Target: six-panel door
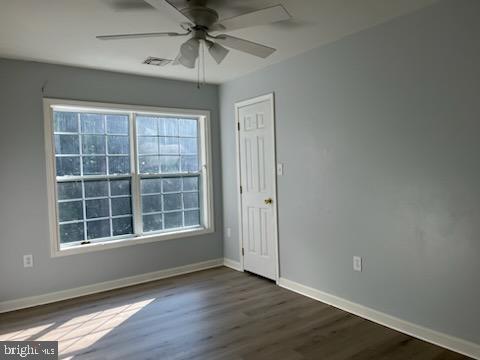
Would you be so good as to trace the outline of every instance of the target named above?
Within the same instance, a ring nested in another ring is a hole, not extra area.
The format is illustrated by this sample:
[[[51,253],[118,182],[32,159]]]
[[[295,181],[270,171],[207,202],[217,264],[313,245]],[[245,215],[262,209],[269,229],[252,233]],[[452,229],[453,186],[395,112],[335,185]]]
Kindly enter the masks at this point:
[[[274,186],[275,176],[273,124],[272,104],[270,100],[266,100],[238,108],[238,118],[240,125],[240,172],[242,191],[241,197],[242,201],[242,228],[244,255],[244,269],[271,279],[276,279],[275,221]]]

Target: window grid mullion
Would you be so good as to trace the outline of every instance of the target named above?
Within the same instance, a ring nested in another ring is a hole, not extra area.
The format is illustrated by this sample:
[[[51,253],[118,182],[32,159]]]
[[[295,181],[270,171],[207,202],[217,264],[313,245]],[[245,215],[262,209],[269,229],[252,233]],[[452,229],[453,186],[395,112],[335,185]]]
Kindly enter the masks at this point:
[[[111,183],[112,182],[108,181],[108,193],[109,211],[109,218],[110,232],[110,236],[112,237],[114,236],[113,229],[113,221],[112,219],[113,215],[112,206],[113,208],[111,193]]]
[[[77,115],[78,130],[79,144],[79,149],[80,171],[80,175],[82,178],[84,174],[83,165],[83,144],[81,122],[81,117],[79,112]],[[83,241],[87,240],[87,224],[86,219],[87,221],[86,210],[85,189],[85,185],[83,179],[81,180],[82,196],[82,202],[83,224],[83,231],[84,233],[83,237]]]
[[[106,156],[105,157],[105,164],[106,166],[105,173],[109,175],[110,174],[109,161],[108,151],[107,134],[107,130],[106,115],[102,115],[102,119],[104,130],[103,138],[103,142],[105,147],[104,155],[103,154],[99,156]]]
[[[129,116],[130,136],[131,169],[132,175],[132,193],[133,217],[134,227],[133,231],[136,236],[140,236],[143,232],[143,225],[141,209],[141,198],[139,170],[138,159],[137,150],[138,152],[137,137],[136,114],[132,111]]]
[[[178,173],[159,173],[157,174],[153,173],[143,174],[139,174],[139,177],[143,179],[156,178],[164,178],[189,177],[193,177],[200,176],[204,173],[200,171],[198,172]]]
[[[82,203],[83,219],[84,235],[84,239],[82,240],[87,240],[87,224],[86,207],[85,188],[85,184],[83,180],[82,183]]]
[[[180,198],[181,200],[181,205],[182,223],[182,227],[186,226],[185,225],[185,214],[184,197],[184,191],[183,193],[184,187],[184,182],[182,177],[181,182],[181,194]]]
[[[160,197],[161,201],[161,209],[162,225],[160,230],[165,230],[165,210],[164,191],[164,185],[162,180],[160,180],[160,187],[161,193]]]
[[[71,176],[57,177],[56,180],[57,183],[65,182],[80,181],[84,181],[105,180],[116,180],[127,179],[131,177],[131,174],[114,174],[112,175],[95,175],[75,176]]]
[[[77,116],[78,128],[79,146],[79,150],[80,170],[80,176],[82,176],[84,175],[83,166],[83,140],[81,130],[81,122],[80,113],[78,113]]]
[[[122,218],[127,218],[132,216],[131,214],[128,214],[124,215],[119,215],[103,217],[94,218],[83,220],[75,220],[59,222],[60,225],[71,224],[77,223],[81,223],[86,222],[86,223],[93,222],[101,220],[115,219]]]

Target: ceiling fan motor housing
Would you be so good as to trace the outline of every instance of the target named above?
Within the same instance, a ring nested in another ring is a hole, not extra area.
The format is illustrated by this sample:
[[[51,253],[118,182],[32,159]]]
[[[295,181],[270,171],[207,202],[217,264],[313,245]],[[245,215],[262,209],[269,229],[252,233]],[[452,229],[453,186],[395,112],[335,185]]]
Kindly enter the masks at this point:
[[[193,6],[183,9],[182,12],[183,14],[193,20],[194,24],[198,27],[202,27],[207,29],[213,25],[217,22],[219,18],[218,14],[215,10],[202,6]]]

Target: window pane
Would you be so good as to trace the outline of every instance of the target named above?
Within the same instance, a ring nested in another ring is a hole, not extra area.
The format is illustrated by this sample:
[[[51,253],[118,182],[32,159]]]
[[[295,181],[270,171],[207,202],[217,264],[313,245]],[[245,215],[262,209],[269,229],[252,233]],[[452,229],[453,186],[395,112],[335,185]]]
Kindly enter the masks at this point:
[[[128,136],[108,136],[107,141],[108,139],[108,153],[111,154],[128,154],[130,153],[129,144],[129,140]]]
[[[142,212],[145,213],[158,212],[162,211],[162,206],[161,195],[150,195],[146,196],[142,196]]]
[[[198,194],[197,192],[194,192],[190,193],[185,193],[183,194],[184,208],[187,209],[198,208],[199,206],[199,199]]]
[[[54,131],[59,132],[78,133],[78,117],[77,113],[67,112],[60,112],[54,111]]]
[[[82,135],[82,150],[83,154],[96,154],[101,155],[106,153],[105,150],[105,136],[103,135]]]
[[[107,131],[109,134],[121,134],[128,135],[129,131],[128,116],[124,115],[107,115],[106,117]]]
[[[85,239],[84,234],[84,222],[79,222],[81,223],[63,224],[59,225],[60,241],[62,243],[68,243],[72,242],[81,241]]]
[[[112,212],[112,216],[125,215],[130,214],[132,213],[131,204],[131,198],[129,197],[122,197],[120,198],[112,198],[111,200]]]
[[[194,191],[198,190],[198,177],[184,177],[183,180],[183,190],[186,191]]]
[[[171,192],[177,192],[181,191],[182,187],[182,185],[181,178],[167,178],[163,179],[163,191],[164,193]]]
[[[82,201],[74,201],[70,202],[62,202],[58,204],[59,216],[59,221],[62,222],[81,220],[83,219],[83,205]]]
[[[130,180],[126,179],[127,180],[112,180],[110,181],[111,193],[112,196],[126,195],[130,195],[131,193],[131,189]]]
[[[110,237],[110,220],[100,220],[98,221],[91,221],[87,222],[87,238],[90,239],[102,238],[106,237]]]
[[[185,154],[196,155],[198,152],[197,143],[197,139],[195,138],[181,138],[179,139],[180,143],[180,152],[181,154]]]
[[[85,197],[89,198],[98,197],[104,197],[108,196],[108,182],[105,180],[101,180],[99,181],[87,181],[84,183],[85,189]]]
[[[138,152],[140,155],[157,154],[159,153],[158,142],[158,137],[154,137],[140,136],[142,137],[138,137]]]
[[[161,179],[142,179],[141,182],[141,192],[142,194],[155,193],[160,193],[161,191]]]
[[[195,156],[182,156],[181,161],[181,171],[184,172],[196,172],[199,170],[198,161],[197,157]]]
[[[175,194],[165,194],[163,198],[164,204],[164,210],[166,211],[177,210],[182,209],[182,201],[180,192]]]
[[[164,136],[178,136],[178,119],[174,118],[162,118],[160,119],[159,120],[159,135]]]
[[[56,160],[56,168],[57,176],[75,176],[80,175],[80,157],[57,157]]]
[[[193,211],[185,211],[184,215],[185,219],[185,226],[191,226],[200,225],[200,212],[197,210]]]
[[[162,215],[160,214],[153,214],[151,215],[144,215],[143,218],[143,231],[146,232],[156,231],[161,230],[163,229],[162,224]]]
[[[138,115],[136,119],[137,127],[137,134],[140,135],[158,135],[157,124],[157,118],[153,117],[139,116]]]
[[[95,157],[85,156],[87,157],[83,157],[83,174],[86,175],[102,175],[106,174],[106,158],[103,156],[99,156]]]
[[[172,228],[178,228],[183,226],[183,219],[182,212],[176,212],[172,213],[166,213],[164,214],[165,224],[165,229]]]
[[[180,157],[178,156],[160,156],[160,163],[161,173],[176,173],[180,171]]]
[[[175,137],[161,137],[159,138],[160,150],[160,154],[169,154],[178,155],[179,153],[179,139]]]
[[[61,243],[98,238],[104,238],[133,233],[133,227],[131,187],[130,170],[130,120],[128,114],[110,114],[54,111],[53,121],[57,176],[94,176],[121,175],[126,177],[120,179],[82,180],[57,183],[58,213],[59,231]],[[144,125],[145,131],[153,131],[157,137],[157,120],[152,118],[153,130]],[[158,173],[160,165],[157,158],[156,164]],[[72,222],[76,223],[65,224],[60,222]],[[83,234],[86,226],[87,232]]]
[[[130,158],[127,156],[109,156],[109,174],[128,174],[130,171]]]
[[[139,167],[140,173],[144,174],[153,173],[159,173],[159,157],[157,156],[139,156]]]
[[[196,137],[197,137],[197,120],[189,119],[180,119],[179,122],[179,136]]]
[[[81,129],[82,133],[93,134],[104,134],[105,132],[103,115],[99,114],[92,114],[80,113]]]
[[[127,113],[111,114],[54,111],[54,135],[57,170],[57,176],[83,176],[96,175],[100,180],[84,179],[57,183],[58,207],[58,222],[76,222],[59,225],[61,243],[130,234],[134,232],[132,193],[130,146],[132,140],[130,136],[130,119]],[[138,153],[138,170],[140,174],[151,174],[158,178],[140,179],[142,220],[145,232],[199,225],[201,217],[200,204],[200,177],[193,174],[184,177],[176,174],[199,172],[199,140],[198,119],[182,119],[172,116],[137,115],[135,124],[137,137],[136,142]]]
[[[96,199],[94,200],[87,200],[85,201],[86,207],[86,215],[87,219],[97,218],[102,217],[109,217],[109,200],[107,199]]]
[[[194,177],[177,177],[158,179],[141,179],[142,201],[142,213],[144,232],[156,231],[166,229],[180,228],[184,226],[198,226],[200,223],[199,196],[198,189],[199,176]],[[163,212],[163,219],[164,221],[162,229],[162,214],[152,214]],[[181,210],[186,208],[185,215]],[[182,186],[184,186],[183,191],[189,192],[182,192]],[[147,195],[152,193],[156,193],[153,195]],[[160,187],[160,180],[162,185]]]
[[[133,230],[132,217],[124,217],[120,218],[116,218],[112,219],[112,222],[113,236],[117,236],[129,234],[133,234]]]
[[[57,188],[58,198],[59,200],[74,199],[78,199],[82,198],[82,183],[78,181],[76,182],[61,182],[57,184]]]
[[[78,135],[55,135],[55,150],[56,154],[79,154],[79,142]]]

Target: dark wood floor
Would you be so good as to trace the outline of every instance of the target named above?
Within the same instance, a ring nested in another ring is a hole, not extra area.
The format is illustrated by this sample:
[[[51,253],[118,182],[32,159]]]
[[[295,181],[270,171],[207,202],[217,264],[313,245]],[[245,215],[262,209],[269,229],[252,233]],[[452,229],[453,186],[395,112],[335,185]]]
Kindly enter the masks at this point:
[[[261,278],[222,267],[191,274],[108,292],[0,315],[0,340],[59,340],[60,358],[93,359],[282,359],[288,360],[305,359],[423,359],[468,359],[463,356],[402,334],[332,307],[281,288]]]

